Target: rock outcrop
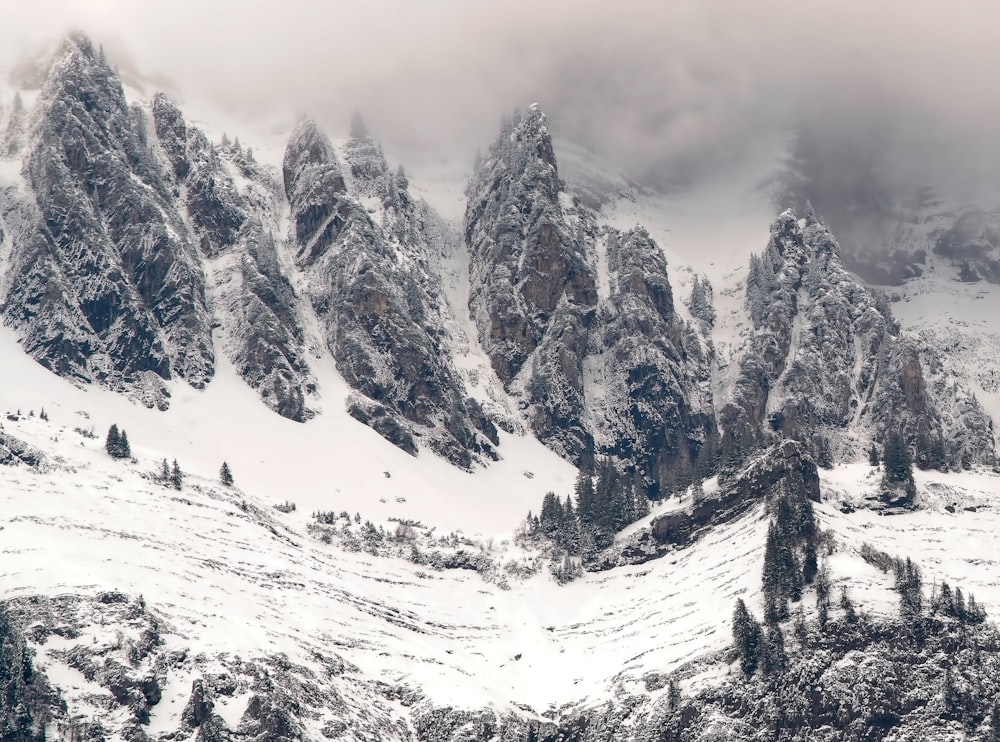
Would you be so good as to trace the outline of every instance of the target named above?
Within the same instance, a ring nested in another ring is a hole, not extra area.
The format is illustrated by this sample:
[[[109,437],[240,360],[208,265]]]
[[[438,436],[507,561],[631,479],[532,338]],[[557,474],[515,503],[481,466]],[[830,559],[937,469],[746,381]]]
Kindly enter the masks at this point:
[[[283,171],[285,192],[291,205],[291,222],[297,262],[307,277],[310,302],[321,321],[326,343],[346,381],[370,402],[360,400],[351,405],[352,416],[369,424],[404,450],[415,451],[414,437],[423,438],[429,447],[458,465],[468,468],[476,457],[495,457],[496,429],[466,394],[453,362],[446,323],[447,312],[439,277],[429,262],[435,251],[427,206],[411,197],[404,177],[391,174],[373,143],[353,141],[346,147],[357,193],[351,192],[334,147],[310,120],[304,122],[294,131],[285,153]],[[383,218],[379,224],[358,199],[375,195],[379,202],[368,206]]]
[[[519,400],[532,431],[551,448],[584,468],[593,466],[597,454],[611,454],[642,473],[653,490],[687,474],[703,444],[716,436],[710,389],[709,351],[696,330],[677,317],[664,254],[643,228],[623,232],[598,225],[595,212],[566,191],[560,177],[545,117],[536,105],[523,114],[506,123],[468,186],[465,237],[470,255],[470,308],[483,345],[501,382]]]
[[[882,442],[888,430],[899,430],[916,453],[915,462],[924,467],[947,468],[996,461],[989,418],[972,396],[951,383],[928,384],[926,378],[936,365],[934,349],[901,332],[884,299],[867,288],[843,268],[835,239],[810,211],[802,221],[787,210],[772,225],[770,242],[762,256],[752,258],[747,284],[747,305],[754,330],[729,402],[723,408],[720,421],[727,435],[744,440],[766,438],[770,431],[808,442],[849,429]]]
[[[283,198],[275,176],[254,161],[252,154],[233,144],[216,148],[198,128],[187,124],[180,110],[162,94],[154,96],[151,107],[156,136],[170,170],[170,177],[185,224],[190,225],[202,255],[214,269],[217,299],[213,307],[223,329],[222,347],[242,378],[261,395],[263,402],[280,415],[300,422],[315,414],[310,402],[318,387],[306,360],[306,342],[298,299],[279,255],[279,224]]]
[[[199,389],[213,377],[215,363],[205,291],[205,278],[197,253],[172,205],[168,182],[150,152],[143,111],[128,106],[118,77],[100,52],[82,35],[72,35],[64,43],[42,92],[24,157],[24,172],[31,198],[11,258],[2,310],[5,322],[16,328],[26,351],[47,368],[78,381],[96,381],[141,397],[148,404],[167,405],[163,381],[177,375]]]

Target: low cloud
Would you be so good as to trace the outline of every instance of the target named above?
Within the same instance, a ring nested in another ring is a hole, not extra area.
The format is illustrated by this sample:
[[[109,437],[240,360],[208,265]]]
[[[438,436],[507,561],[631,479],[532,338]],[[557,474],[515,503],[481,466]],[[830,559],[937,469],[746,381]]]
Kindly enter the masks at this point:
[[[1000,67],[1000,47],[992,36],[1000,25],[1000,5],[980,1],[738,0],[674,0],[666,4],[637,0],[462,1],[458,0],[291,0],[283,4],[250,0],[191,1],[63,0],[8,13],[0,42],[11,57],[74,26],[90,32],[110,53],[189,100],[208,99],[252,122],[309,112],[334,133],[345,132],[350,112],[359,108],[389,151],[402,158],[465,157],[489,143],[504,112],[537,100],[550,115],[555,138],[574,139],[634,177],[669,184],[723,168],[777,132],[803,123],[825,140],[866,146],[892,165],[895,180],[931,179],[973,191],[999,179],[994,130],[1000,107],[993,76]]]

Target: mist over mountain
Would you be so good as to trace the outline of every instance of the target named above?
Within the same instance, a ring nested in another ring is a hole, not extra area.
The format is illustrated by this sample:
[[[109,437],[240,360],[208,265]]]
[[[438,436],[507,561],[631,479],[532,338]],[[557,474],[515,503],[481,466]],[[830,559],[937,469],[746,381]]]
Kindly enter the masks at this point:
[[[991,35],[1000,11],[988,3],[972,2],[816,2],[715,0],[654,5],[638,0],[529,3],[524,0],[470,4],[445,0],[420,4],[399,0],[329,4],[302,0],[287,14],[264,2],[152,2],[139,7],[121,0],[58,1],[37,9],[19,9],[20,23],[5,26],[2,45],[9,60],[76,25],[94,36],[120,65],[161,83],[169,79],[188,98],[204,98],[259,120],[308,114],[339,132],[353,109],[361,109],[386,148],[408,162],[457,155],[470,162],[476,149],[490,139],[503,112],[536,100],[549,112],[555,138],[578,141],[637,180],[663,187],[692,182],[800,126],[837,149],[849,145],[877,153],[886,188],[921,180],[975,197],[997,179],[998,159],[990,137],[1000,103],[989,91],[1000,53]],[[812,177],[838,179],[835,160]]]
[[[1000,208],[990,89],[995,12],[983,5],[738,2],[616,3],[300,2],[288,4],[61,2],[23,12],[0,31],[0,613],[0,738],[17,742],[316,742],[329,739],[420,742],[1000,741],[1000,555],[1000,457]]]

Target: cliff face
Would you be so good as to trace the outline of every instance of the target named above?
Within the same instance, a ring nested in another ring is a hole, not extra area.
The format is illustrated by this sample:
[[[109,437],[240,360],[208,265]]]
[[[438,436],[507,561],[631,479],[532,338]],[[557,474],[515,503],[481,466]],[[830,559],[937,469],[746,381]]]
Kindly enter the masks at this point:
[[[292,135],[284,159],[284,185],[291,207],[293,236],[297,263],[307,277],[310,301],[321,322],[326,343],[346,381],[360,394],[351,402],[350,413],[405,450],[416,452],[415,438],[422,437],[431,448],[460,466],[469,467],[475,458],[495,456],[496,430],[466,393],[453,363],[446,324],[447,312],[439,277],[431,268],[430,257],[435,249],[426,206],[410,196],[404,174],[392,175],[372,142],[349,142],[352,192],[333,146],[311,121],[302,123]],[[382,215],[378,224],[359,199],[374,196],[378,201],[371,210]]]
[[[711,397],[698,386],[710,377],[707,352],[696,331],[676,316],[664,254],[644,229],[637,228],[624,233],[597,224],[596,214],[563,188],[544,114],[534,105],[521,117],[506,124],[470,183],[464,233],[470,254],[470,309],[498,377],[523,405],[533,433],[559,453],[588,468],[598,453],[613,454],[641,471],[654,488],[689,471],[700,447],[715,434]],[[606,275],[607,295],[598,295],[600,275]]]
[[[842,430],[868,431],[876,441],[882,441],[889,430],[901,431],[915,453],[919,466],[953,468],[995,461],[991,427],[986,414],[973,397],[955,385],[927,382],[940,366],[936,351],[922,340],[902,334],[885,301],[844,269],[835,239],[811,212],[800,221],[788,210],[773,223],[770,241],[762,256],[752,258],[747,283],[747,304],[754,331],[730,400],[721,413],[721,422],[727,430],[753,437],[758,429],[770,429],[806,442]]]
[[[301,422],[314,415],[312,403],[317,387],[306,358],[306,343],[299,301],[280,255],[282,235],[278,234],[284,200],[275,176],[255,161],[251,152],[235,144],[213,145],[201,130],[186,123],[180,110],[160,93],[152,100],[151,113],[162,157],[167,163],[175,204],[199,249],[205,264],[211,266],[216,297],[213,309],[222,332],[222,347],[242,378],[259,393],[265,404],[282,416]]]
[[[825,441],[848,437],[882,442],[890,429],[902,431],[920,466],[953,468],[994,462],[991,421],[974,397],[956,383],[943,355],[929,340],[900,333],[884,301],[844,268],[835,239],[810,212],[801,220],[788,211],[775,220],[767,248],[749,264],[745,309],[752,328],[731,384],[717,385],[711,286],[695,280],[688,309],[679,313],[664,252],[644,227],[619,230],[603,224],[602,201],[571,190],[562,180],[545,116],[536,105],[508,121],[469,182],[463,231],[458,236],[431,207],[414,195],[404,170],[390,168],[380,146],[358,119],[339,150],[309,121],[293,131],[279,169],[260,164],[237,141],[214,143],[163,94],[129,104],[118,76],[87,38],[76,35],[36,72],[43,90],[28,110],[18,97],[5,114],[0,157],[20,166],[23,181],[0,192],[0,233],[5,245],[0,312],[30,355],[52,371],[81,383],[98,383],[165,409],[172,378],[202,389],[214,376],[218,351],[272,411],[300,422],[318,412],[318,387],[307,356],[324,345],[352,390],[349,413],[412,454],[423,444],[463,468],[497,457],[498,433],[471,389],[511,431],[525,428],[563,457],[587,469],[605,454],[642,476],[650,494],[671,490],[716,468],[719,457],[783,437],[795,437],[816,453]],[[443,259],[463,246],[468,256],[468,305],[453,306],[443,283],[456,267]],[[988,221],[968,219],[963,231],[939,235],[943,250],[970,241],[993,244]],[[461,327],[470,317],[484,356],[473,373],[459,356],[470,351]]]
[[[195,249],[170,204],[171,196],[164,173],[149,153],[147,124],[140,110],[127,105],[118,77],[86,38],[76,35],[66,41],[43,89],[35,123],[24,152],[24,175],[32,195],[19,240],[14,245],[3,308],[5,321],[19,330],[26,351],[53,371],[83,381],[98,381],[141,396],[148,404],[166,405],[162,381],[176,375],[200,389],[214,374],[214,360],[205,295],[205,278]]]

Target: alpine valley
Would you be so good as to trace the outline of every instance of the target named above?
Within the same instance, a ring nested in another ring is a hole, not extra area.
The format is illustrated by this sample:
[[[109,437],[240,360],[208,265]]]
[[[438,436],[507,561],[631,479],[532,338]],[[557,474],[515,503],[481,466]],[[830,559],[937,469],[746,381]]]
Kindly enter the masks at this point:
[[[866,194],[822,181],[824,150],[803,131],[714,177],[666,193],[636,183],[554,136],[538,104],[510,113],[470,167],[412,170],[390,161],[358,115],[338,138],[309,118],[268,138],[221,127],[118,70],[101,48],[80,32],[16,69],[0,90],[0,740],[418,740],[430,742],[633,742],[687,740],[1000,740],[1000,499],[995,423],[1000,411],[1000,206],[952,202],[927,185],[875,214],[890,226],[875,245],[856,222]]]

